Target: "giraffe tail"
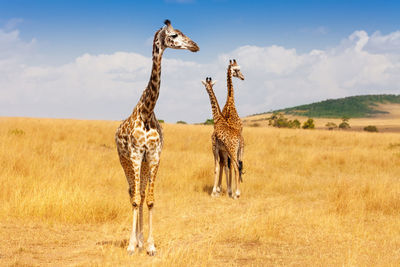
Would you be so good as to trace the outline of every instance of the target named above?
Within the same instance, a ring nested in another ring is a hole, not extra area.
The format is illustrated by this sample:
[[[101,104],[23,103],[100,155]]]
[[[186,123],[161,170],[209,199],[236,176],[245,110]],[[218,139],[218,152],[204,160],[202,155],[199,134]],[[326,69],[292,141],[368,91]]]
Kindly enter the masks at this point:
[[[243,163],[240,159],[238,163],[239,174],[239,178],[240,182],[243,182],[242,176],[243,172]]]
[[[234,163],[237,163],[237,164],[239,172],[239,179],[241,183],[243,182],[242,175],[244,174],[243,169],[243,162],[241,160],[237,160],[239,161],[237,162],[234,160]],[[231,159],[232,158],[228,157],[228,168],[232,167],[231,166]]]
[[[237,158],[233,157],[234,154],[231,151],[227,149],[228,155],[228,166],[230,169],[230,166],[232,163],[236,165],[238,167],[239,173],[239,181],[242,182],[243,182],[242,175],[244,174],[243,169],[243,162],[239,159],[241,158],[238,151],[238,153]]]

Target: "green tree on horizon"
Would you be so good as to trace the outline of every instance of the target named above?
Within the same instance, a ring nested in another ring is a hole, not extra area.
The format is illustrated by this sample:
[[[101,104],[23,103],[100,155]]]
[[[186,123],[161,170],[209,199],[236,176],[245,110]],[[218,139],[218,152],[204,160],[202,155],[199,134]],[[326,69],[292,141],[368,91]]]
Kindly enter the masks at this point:
[[[344,117],[352,118],[369,117],[378,114],[387,114],[388,112],[380,110],[377,105],[387,103],[396,103],[400,104],[400,95],[386,94],[382,94],[380,95],[365,95],[353,96],[335,99],[329,99],[322,101],[293,107],[274,111],[275,112],[281,112],[285,114],[297,115],[311,117],[341,118]]]

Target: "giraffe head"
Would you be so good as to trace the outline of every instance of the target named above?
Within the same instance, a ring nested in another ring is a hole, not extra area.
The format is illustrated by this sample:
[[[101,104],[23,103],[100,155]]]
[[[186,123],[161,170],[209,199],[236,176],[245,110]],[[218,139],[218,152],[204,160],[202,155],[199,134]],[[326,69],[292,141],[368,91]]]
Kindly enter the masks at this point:
[[[161,29],[160,34],[160,36],[161,42],[164,48],[183,49],[190,50],[191,52],[195,52],[199,51],[199,48],[197,44],[179,30],[173,28],[170,21],[169,20],[165,20],[165,26]]]
[[[212,81],[212,78],[210,77],[206,77],[206,79],[204,82],[202,79],[203,86],[204,84],[206,88],[211,88],[212,90],[214,83],[215,85],[216,81]]]
[[[231,70],[233,77],[240,78],[238,79],[244,80],[244,77],[240,70],[240,66],[237,63],[235,59],[229,61],[229,66],[231,69]]]

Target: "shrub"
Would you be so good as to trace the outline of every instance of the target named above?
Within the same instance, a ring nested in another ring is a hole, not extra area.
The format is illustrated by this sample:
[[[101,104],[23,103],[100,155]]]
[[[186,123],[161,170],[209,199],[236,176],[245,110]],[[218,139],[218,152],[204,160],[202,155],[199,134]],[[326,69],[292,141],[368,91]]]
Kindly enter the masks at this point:
[[[378,131],[377,127],[372,125],[367,125],[369,126],[364,127],[364,131],[371,132],[378,132]]]
[[[158,119],[159,124],[160,123],[164,123],[164,120],[160,119]]]
[[[188,124],[184,121],[177,121],[177,124]]]
[[[20,136],[25,135],[25,132],[21,129],[12,129],[14,130],[9,130],[9,134],[12,135]]]
[[[349,122],[349,118],[347,117],[342,117],[342,121],[339,125],[339,128],[345,130],[351,128]]]
[[[296,119],[292,121],[293,120],[289,120],[281,113],[273,113],[269,119],[268,117],[268,125],[270,125],[274,127],[283,128],[300,128],[300,122]]]
[[[349,124],[350,123],[344,122],[343,122],[339,124],[339,128],[344,130],[347,129],[351,128]]]
[[[260,127],[261,126],[260,123],[254,123],[250,124],[250,127]]]
[[[214,120],[212,119],[208,119],[202,124],[207,125],[213,125],[214,124]]]
[[[328,122],[325,126],[329,129],[327,130],[332,130],[337,128],[338,127],[335,123],[331,122]]]
[[[295,119],[296,120],[290,121],[290,127],[288,128],[300,128],[301,124],[299,120]]]
[[[312,118],[310,118],[305,122],[304,123],[302,127],[304,129],[313,129],[315,128],[314,121]]]

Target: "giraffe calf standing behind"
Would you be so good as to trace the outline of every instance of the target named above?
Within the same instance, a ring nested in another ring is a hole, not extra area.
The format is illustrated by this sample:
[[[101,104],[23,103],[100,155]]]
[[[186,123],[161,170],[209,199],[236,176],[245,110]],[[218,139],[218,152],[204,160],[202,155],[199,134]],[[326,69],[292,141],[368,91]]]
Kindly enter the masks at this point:
[[[213,136],[215,136],[215,144],[213,144],[214,159],[215,165],[215,179],[217,180],[221,174],[220,170],[221,166],[220,162],[228,159],[235,172],[236,189],[234,197],[235,199],[240,197],[240,184],[242,172],[241,150],[241,144],[242,140],[241,133],[231,126],[223,116],[213,90],[213,85],[215,84],[210,77],[207,77],[205,81],[201,81],[205,87],[210,99],[214,123],[214,131]]]

